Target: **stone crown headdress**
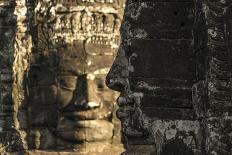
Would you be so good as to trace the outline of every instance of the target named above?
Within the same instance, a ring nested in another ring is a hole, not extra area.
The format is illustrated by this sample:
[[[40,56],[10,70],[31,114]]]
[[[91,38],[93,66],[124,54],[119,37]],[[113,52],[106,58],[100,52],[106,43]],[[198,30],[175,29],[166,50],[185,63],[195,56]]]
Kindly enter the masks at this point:
[[[72,42],[76,40],[82,40],[87,42],[85,43],[100,44],[109,45],[114,48],[119,46],[120,39],[120,35],[119,31],[121,23],[122,17],[123,3],[116,0],[58,0],[52,5],[54,5],[50,10],[54,15],[54,20],[52,22],[55,34],[53,37],[55,41],[56,38],[61,38],[67,42]]]

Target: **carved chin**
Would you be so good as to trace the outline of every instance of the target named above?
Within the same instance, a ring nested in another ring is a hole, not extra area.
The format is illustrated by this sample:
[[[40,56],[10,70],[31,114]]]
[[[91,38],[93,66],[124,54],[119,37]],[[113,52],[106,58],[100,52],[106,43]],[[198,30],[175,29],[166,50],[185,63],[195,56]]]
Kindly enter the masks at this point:
[[[104,120],[91,120],[77,121],[73,121],[65,119],[64,119],[60,121],[58,125],[58,137],[59,137],[67,141],[78,142],[90,142],[103,141],[112,139],[113,133],[113,124],[108,121]]]

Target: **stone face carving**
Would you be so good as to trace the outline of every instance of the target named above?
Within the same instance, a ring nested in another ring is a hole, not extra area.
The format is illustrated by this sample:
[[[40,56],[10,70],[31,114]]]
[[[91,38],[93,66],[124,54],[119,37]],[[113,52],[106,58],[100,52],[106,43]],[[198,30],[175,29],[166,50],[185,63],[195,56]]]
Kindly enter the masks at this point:
[[[109,90],[104,83],[106,74],[113,61],[120,39],[118,31],[121,23],[123,11],[123,3],[108,1],[86,2],[76,1],[76,4],[63,2],[40,0],[35,3],[35,1],[0,1],[0,38],[5,41],[0,41],[1,65],[1,77],[0,81],[1,89],[0,124],[0,154],[10,153],[23,154],[110,154],[120,154],[123,150],[120,134],[120,122],[116,119],[115,112],[116,106],[114,103],[117,94]]]
[[[33,36],[34,45],[30,60],[30,68],[28,72],[28,119],[29,123],[28,136],[28,144],[29,150],[35,150],[34,153],[38,152],[46,154],[46,150],[52,150],[59,153],[72,150],[70,153],[88,154],[106,154],[113,151],[113,154],[119,154],[124,149],[120,143],[120,126],[115,117],[114,112],[116,107],[113,101],[117,98],[117,93],[110,91],[105,85],[105,77],[113,61],[120,39],[119,32],[119,28],[122,18],[122,13],[119,9],[123,9],[123,5],[109,5],[98,8],[93,8],[94,2],[90,4],[82,2],[77,5],[70,4],[65,6],[59,5],[67,2],[59,1],[60,2],[44,1],[40,0],[36,6],[34,13],[35,18]],[[67,10],[70,7],[76,11]],[[109,11],[104,13],[104,9]],[[102,1],[101,3],[106,4]]]
[[[0,107],[0,154],[47,154],[119,154],[122,150],[120,143],[119,125],[114,114],[115,106],[112,101],[117,96],[106,88],[103,81],[119,44],[119,35],[118,30],[121,24],[124,1],[118,0],[38,0],[35,4],[34,0],[0,0]],[[232,8],[230,0],[213,1],[167,0],[158,1],[136,0],[128,0],[121,30],[122,41],[116,58],[107,78],[107,85],[111,88],[121,92],[118,102],[120,108],[117,113],[122,123],[122,139],[128,150],[123,154],[144,155],[156,154],[161,155],[231,155],[232,144],[231,139],[231,43]]]
[[[200,153],[201,145],[198,140],[197,137],[200,132],[200,125],[196,118],[192,102],[191,88],[195,79],[195,63],[192,41],[192,34],[194,19],[194,6],[192,2],[138,2],[128,1],[127,4],[122,29],[122,41],[116,58],[107,78],[107,83],[110,88],[121,92],[118,102],[120,108],[117,113],[122,122],[122,131],[128,149],[125,154],[136,154],[135,148],[144,151],[144,154],[149,154],[167,155],[171,153],[188,155]],[[183,149],[181,153],[178,147]]]
[[[229,2],[183,1],[139,1],[127,0],[124,18],[121,30],[122,41],[116,58],[107,77],[107,85],[112,89],[119,91],[121,94],[117,100],[119,107],[117,114],[122,123],[122,133],[128,150],[123,154],[144,154],[149,155],[154,154],[161,155],[182,154],[186,155],[227,154],[231,154],[231,136],[229,136],[230,131],[225,133],[225,122],[229,122],[230,116],[229,108],[231,101],[230,95],[226,92],[230,90],[230,86],[226,84],[229,80],[231,72],[229,69],[230,59],[226,51],[231,51],[225,45],[231,46],[231,42],[223,38],[230,38],[229,34],[231,30],[227,28],[231,23],[231,5]]]

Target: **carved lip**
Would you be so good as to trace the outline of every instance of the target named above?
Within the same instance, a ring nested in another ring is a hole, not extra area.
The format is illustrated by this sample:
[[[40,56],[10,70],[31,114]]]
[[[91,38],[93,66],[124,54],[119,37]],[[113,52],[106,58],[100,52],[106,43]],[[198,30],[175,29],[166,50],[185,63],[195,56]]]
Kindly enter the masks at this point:
[[[58,124],[57,128],[58,134],[59,137],[66,140],[76,142],[92,142],[96,141],[109,140],[112,138],[113,134],[113,125],[111,122],[104,120],[90,120],[76,121],[65,119],[61,119]]]
[[[68,118],[68,119],[77,121],[82,120],[89,120],[104,119],[108,118],[112,115],[113,111],[113,107],[112,103],[108,102],[104,102],[101,107],[92,109],[84,110],[85,109],[81,110],[81,109],[74,111],[67,111],[61,112],[61,116]]]
[[[73,112],[63,113],[63,116],[68,118],[68,119],[77,121],[80,120],[90,120],[103,119],[109,117],[110,117],[111,113],[111,111],[107,111],[109,112],[105,111],[101,112],[93,111],[75,111],[77,112]]]

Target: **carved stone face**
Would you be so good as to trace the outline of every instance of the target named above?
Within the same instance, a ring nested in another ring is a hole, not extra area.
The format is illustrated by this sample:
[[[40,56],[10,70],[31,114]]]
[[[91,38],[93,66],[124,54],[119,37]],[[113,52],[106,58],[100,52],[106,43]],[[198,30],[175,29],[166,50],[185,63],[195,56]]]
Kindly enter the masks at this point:
[[[29,72],[30,84],[29,92],[30,106],[30,110],[29,114],[31,127],[40,127],[51,128],[50,132],[53,136],[58,135],[54,137],[58,143],[57,145],[61,148],[66,148],[65,143],[77,144],[87,142],[100,142],[104,141],[108,142],[112,141],[114,125],[112,123],[112,117],[114,109],[114,102],[116,94],[105,87],[105,77],[112,62],[114,57],[113,50],[110,46],[104,45],[85,44],[82,42],[76,42],[72,45],[66,45],[63,47],[58,48],[56,62],[57,66],[50,66],[38,65],[32,66]],[[53,57],[48,59],[54,59]]]
[[[36,47],[31,59],[31,67],[28,74],[29,80],[28,88],[29,110],[30,139],[31,143],[31,148],[42,149],[65,149],[63,150],[76,149],[80,152],[91,149],[95,153],[93,148],[101,152],[104,148],[110,149],[115,137],[118,133],[119,127],[115,127],[113,114],[115,107],[114,103],[117,93],[111,91],[105,85],[105,77],[114,59],[119,40],[119,27],[122,16],[117,14],[117,8],[112,8],[111,3],[97,3],[93,2],[87,3],[73,3],[76,5],[71,7],[69,13],[66,9],[69,8],[60,4],[48,6],[44,9],[39,4],[36,10],[37,20],[37,35],[35,35],[35,41]],[[96,9],[90,5],[98,5],[100,9],[108,8],[111,12],[102,12]],[[120,153],[115,151],[116,155]]]
[[[138,144],[142,145],[141,150],[145,149],[147,154],[172,154],[172,152],[176,152],[175,154],[193,155],[192,149],[200,149],[200,145],[193,139],[199,131],[199,124],[196,120],[196,116],[192,104],[192,87],[196,78],[196,64],[192,41],[193,19],[193,3],[177,2],[178,3],[170,2],[150,2],[144,1],[136,2],[129,0],[126,7],[124,19],[122,25],[122,41],[116,58],[107,77],[106,83],[112,89],[120,92],[121,94],[117,101],[119,106],[117,114],[122,123],[122,133],[128,148],[137,149]],[[175,148],[177,146],[184,148],[184,152]]]
[[[59,137],[67,141],[82,142],[94,142],[107,140],[111,140],[113,135],[113,125],[110,120],[113,110],[113,100],[116,94],[107,89],[105,85],[105,76],[113,60],[113,50],[110,46],[104,45],[85,44],[82,42],[75,42],[73,46],[62,48],[60,49],[61,57],[59,58],[57,82],[58,82],[57,93],[57,102],[59,110],[58,124],[57,129]],[[85,54],[78,58],[77,57],[73,58],[73,55],[79,55],[80,53]]]

